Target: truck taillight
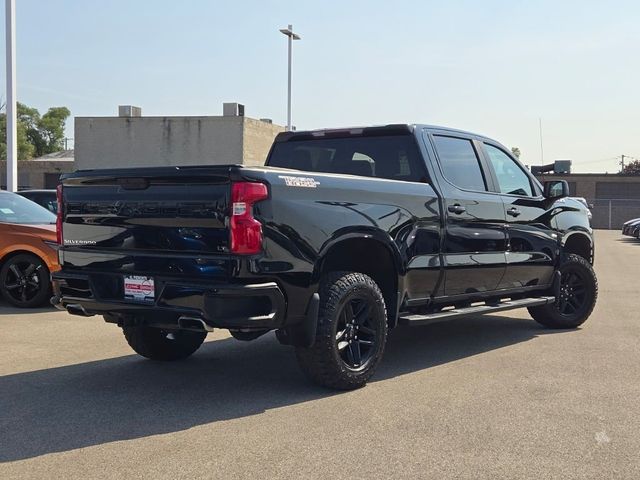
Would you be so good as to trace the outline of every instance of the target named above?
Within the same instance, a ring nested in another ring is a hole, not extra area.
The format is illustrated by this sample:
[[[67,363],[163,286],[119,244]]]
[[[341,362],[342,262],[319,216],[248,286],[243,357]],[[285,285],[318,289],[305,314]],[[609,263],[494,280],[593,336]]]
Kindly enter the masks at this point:
[[[63,224],[63,195],[62,186],[63,185],[59,184],[56,189],[57,207],[56,229],[56,233],[57,243],[62,246],[63,240],[62,230]]]
[[[262,248],[262,226],[260,222],[253,217],[253,205],[257,202],[268,198],[268,191],[265,184],[253,182],[238,182],[232,184],[232,208],[230,220],[230,245],[232,253],[241,254],[252,254],[259,253]]]

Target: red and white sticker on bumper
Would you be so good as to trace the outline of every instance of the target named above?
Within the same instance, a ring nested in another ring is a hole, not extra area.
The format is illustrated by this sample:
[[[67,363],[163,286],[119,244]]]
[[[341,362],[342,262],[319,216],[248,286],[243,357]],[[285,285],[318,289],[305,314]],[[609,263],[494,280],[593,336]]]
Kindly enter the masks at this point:
[[[155,297],[155,289],[154,280],[152,277],[140,276],[125,276],[124,281],[124,298],[137,301],[153,301]]]

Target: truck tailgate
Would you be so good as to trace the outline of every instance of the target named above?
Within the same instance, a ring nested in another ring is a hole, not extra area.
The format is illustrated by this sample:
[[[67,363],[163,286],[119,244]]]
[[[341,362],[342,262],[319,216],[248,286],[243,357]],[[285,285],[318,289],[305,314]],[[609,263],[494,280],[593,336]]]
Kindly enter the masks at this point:
[[[142,255],[152,253],[156,256],[173,256],[183,254],[227,254],[229,247],[229,235],[226,218],[229,210],[230,190],[230,166],[214,167],[168,167],[77,172],[63,178],[63,251],[110,254]]]

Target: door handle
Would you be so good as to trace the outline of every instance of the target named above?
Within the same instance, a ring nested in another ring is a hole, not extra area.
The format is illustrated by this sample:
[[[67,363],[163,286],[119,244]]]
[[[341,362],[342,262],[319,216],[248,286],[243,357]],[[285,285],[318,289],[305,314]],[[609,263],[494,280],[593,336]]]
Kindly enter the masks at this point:
[[[466,210],[467,209],[463,206],[459,204],[455,204],[453,205],[449,205],[448,207],[448,211],[452,213],[459,214],[461,214],[465,212]]]
[[[509,209],[508,209],[506,213],[511,216],[516,217],[520,215],[521,213],[517,208],[513,207]]]

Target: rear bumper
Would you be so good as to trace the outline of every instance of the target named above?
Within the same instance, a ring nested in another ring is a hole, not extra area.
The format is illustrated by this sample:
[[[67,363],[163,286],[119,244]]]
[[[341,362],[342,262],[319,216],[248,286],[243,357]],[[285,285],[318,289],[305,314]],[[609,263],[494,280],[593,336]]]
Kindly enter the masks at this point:
[[[155,300],[148,302],[125,300],[122,293],[122,275],[88,274],[67,273],[60,271],[52,275],[54,295],[52,302],[57,308],[69,311],[71,313],[85,316],[107,314],[120,318],[127,316],[140,318],[146,323],[177,324],[180,317],[198,318],[204,321],[208,326],[237,329],[275,329],[284,326],[286,315],[286,299],[280,287],[274,282],[247,284],[188,282],[167,278],[155,277]]]

